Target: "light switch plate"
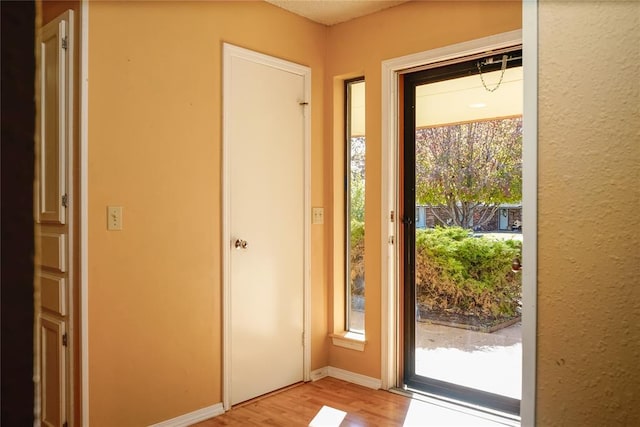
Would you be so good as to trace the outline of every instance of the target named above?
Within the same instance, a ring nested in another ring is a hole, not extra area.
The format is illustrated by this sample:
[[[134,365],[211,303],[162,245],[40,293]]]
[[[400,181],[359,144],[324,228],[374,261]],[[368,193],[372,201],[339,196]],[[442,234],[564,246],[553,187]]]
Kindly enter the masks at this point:
[[[113,231],[117,231],[122,230],[122,206],[107,206],[107,229]]]
[[[324,208],[322,207],[315,207],[313,208],[312,209],[312,224],[323,224],[324,222]]]

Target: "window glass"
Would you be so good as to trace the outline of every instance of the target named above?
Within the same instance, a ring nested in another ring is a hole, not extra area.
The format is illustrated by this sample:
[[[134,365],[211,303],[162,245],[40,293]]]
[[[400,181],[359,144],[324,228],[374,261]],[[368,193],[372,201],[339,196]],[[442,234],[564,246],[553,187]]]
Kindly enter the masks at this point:
[[[366,149],[365,126],[365,81],[361,79],[346,81],[346,148],[345,175],[346,197],[345,203],[346,209],[346,234],[345,238],[346,256],[346,330],[357,333],[364,333],[365,284],[364,265],[365,209],[365,159]]]

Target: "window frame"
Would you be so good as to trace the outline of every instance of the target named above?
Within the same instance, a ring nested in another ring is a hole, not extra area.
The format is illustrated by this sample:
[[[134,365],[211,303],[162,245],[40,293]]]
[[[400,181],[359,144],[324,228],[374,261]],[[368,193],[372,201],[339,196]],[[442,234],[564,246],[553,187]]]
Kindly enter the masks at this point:
[[[351,288],[351,221],[351,150],[352,128],[352,120],[351,116],[352,110],[352,85],[358,83],[365,83],[364,75],[344,80],[344,153],[343,157],[344,161],[343,171],[344,205],[344,228],[343,232],[344,246],[344,293],[345,297],[344,320],[344,330],[349,333],[363,335],[365,334],[365,325],[364,321],[362,330],[351,328],[351,305],[352,301]],[[366,135],[365,137],[365,148],[366,146]],[[365,166],[366,164],[366,153],[365,155]],[[366,209],[366,200],[365,202],[365,211]]]

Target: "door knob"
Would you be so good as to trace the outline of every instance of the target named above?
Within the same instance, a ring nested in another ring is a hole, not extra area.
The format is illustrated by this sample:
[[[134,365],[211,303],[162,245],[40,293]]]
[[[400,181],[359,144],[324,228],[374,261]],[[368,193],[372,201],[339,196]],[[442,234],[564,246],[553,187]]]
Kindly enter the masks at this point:
[[[247,249],[248,245],[247,241],[240,239],[236,239],[234,244],[236,249]]]

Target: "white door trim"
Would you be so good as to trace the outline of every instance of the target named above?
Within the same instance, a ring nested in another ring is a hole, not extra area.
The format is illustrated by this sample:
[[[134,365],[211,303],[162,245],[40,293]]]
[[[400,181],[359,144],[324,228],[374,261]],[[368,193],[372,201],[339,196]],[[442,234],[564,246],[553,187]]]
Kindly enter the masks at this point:
[[[80,98],[79,125],[79,201],[80,205],[79,220],[79,267],[80,290],[78,311],[80,316],[80,361],[81,425],[89,426],[89,338],[88,329],[89,325],[88,304],[88,270],[88,192],[88,102],[89,86],[88,82],[89,74],[88,58],[89,46],[89,0],[81,0],[79,17],[80,22],[79,53],[79,94]]]
[[[520,414],[522,427],[536,426],[536,386],[537,332],[537,234],[538,166],[538,136],[537,132],[538,114],[538,0],[522,1],[523,31],[523,88],[524,92],[523,119],[523,206],[527,206],[523,211],[523,265],[522,293],[523,307],[522,325],[523,343],[523,357],[522,366],[523,372],[522,393]]]
[[[433,63],[444,61],[523,43],[523,31],[518,30],[388,60],[382,63],[382,152],[388,159],[382,165],[382,211],[387,220],[382,222],[381,237],[381,318],[382,322],[381,339],[382,346],[381,363],[382,388],[389,389],[400,385],[399,367],[402,354],[398,344],[401,334],[399,318],[399,252],[395,237],[399,235],[399,224],[389,220],[391,210],[397,219],[399,210],[398,147],[399,123],[398,89],[399,75],[406,71]],[[523,388],[521,406],[521,420],[523,426],[534,425],[535,401],[536,307],[537,183],[537,134],[536,130],[537,108],[537,3],[524,2],[523,11],[525,29],[523,50],[524,60],[524,87],[523,192],[524,215],[523,220],[523,266],[523,313]]]
[[[231,345],[230,334],[231,330],[230,295],[231,248],[230,211],[230,172],[228,120],[230,93],[231,58],[236,57],[283,70],[304,77],[304,101],[308,104],[304,111],[304,228],[304,273],[303,310],[304,314],[303,325],[304,330],[303,371],[303,381],[310,381],[310,326],[311,322],[310,277],[310,161],[311,135],[311,68],[225,43],[223,47],[223,103],[222,186],[222,277],[223,343],[223,404],[226,411],[230,408],[231,374],[230,366],[231,356]]]

